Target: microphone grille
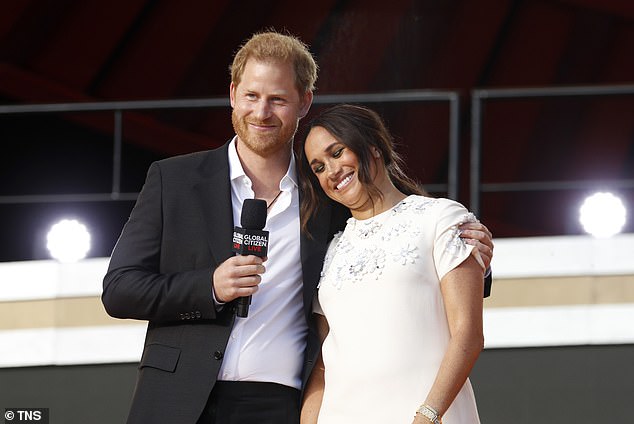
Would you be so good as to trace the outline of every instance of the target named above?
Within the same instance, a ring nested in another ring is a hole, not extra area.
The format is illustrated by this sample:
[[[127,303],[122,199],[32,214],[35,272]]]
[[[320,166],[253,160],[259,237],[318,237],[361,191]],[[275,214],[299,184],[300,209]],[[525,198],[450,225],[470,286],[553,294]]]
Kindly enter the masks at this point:
[[[265,200],[259,199],[245,199],[242,207],[241,218],[241,227],[245,229],[258,230],[262,230],[266,224],[267,212],[267,204]]]

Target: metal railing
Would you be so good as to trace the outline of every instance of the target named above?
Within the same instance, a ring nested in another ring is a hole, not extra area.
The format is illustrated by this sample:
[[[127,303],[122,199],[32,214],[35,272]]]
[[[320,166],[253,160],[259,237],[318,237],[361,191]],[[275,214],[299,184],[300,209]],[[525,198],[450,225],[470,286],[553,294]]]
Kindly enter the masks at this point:
[[[481,183],[481,167],[483,104],[487,100],[491,100],[560,97],[634,95],[634,85],[614,85],[612,86],[579,86],[557,87],[519,88],[491,89],[476,89],[471,91],[471,141],[470,174],[470,209],[477,215],[480,211],[480,197],[483,192],[510,192],[533,191],[564,190],[592,188],[601,184],[608,184],[615,188],[634,188],[634,179],[623,179],[599,182],[583,180],[527,182],[493,183]]]
[[[10,115],[88,112],[113,112],[113,123],[112,188],[110,193],[46,194],[0,196],[0,204],[50,203],[65,202],[134,201],[139,193],[121,193],[121,175],[123,132],[123,113],[127,111],[178,109],[192,109],[230,107],[229,97],[217,97],[215,98],[138,101],[124,101],[15,105],[0,105],[0,116]],[[449,127],[448,131],[449,155],[448,178],[447,184],[435,184],[426,185],[427,190],[433,192],[447,191],[447,196],[454,199],[458,198],[459,160],[459,133],[460,119],[459,115],[460,103],[459,94],[453,91],[415,90],[374,93],[316,95],[312,104],[363,103],[447,102],[449,106]]]
[[[139,193],[122,193],[120,189],[123,135],[123,113],[127,111],[178,109],[218,108],[231,106],[228,97],[215,98],[138,101],[129,101],[17,105],[0,105],[0,115],[34,114],[111,111],[113,116],[112,190],[108,193],[49,194],[0,196],[0,204],[118,201],[134,201]],[[609,96],[634,94],[634,85],[615,85],[611,86],[586,86],[486,89],[476,89],[471,92],[470,209],[476,214],[480,212],[481,194],[485,192],[514,192],[582,189],[597,185],[596,181],[581,180],[495,183],[481,183],[483,103],[492,100],[582,96]],[[317,105],[344,103],[372,103],[447,102],[449,106],[449,117],[448,140],[449,158],[447,184],[426,184],[426,190],[433,192],[446,192],[449,198],[457,199],[459,187],[459,161],[460,97],[457,91],[413,90],[355,94],[335,94],[315,96],[313,103]],[[617,188],[634,188],[634,179],[608,181],[611,186]]]

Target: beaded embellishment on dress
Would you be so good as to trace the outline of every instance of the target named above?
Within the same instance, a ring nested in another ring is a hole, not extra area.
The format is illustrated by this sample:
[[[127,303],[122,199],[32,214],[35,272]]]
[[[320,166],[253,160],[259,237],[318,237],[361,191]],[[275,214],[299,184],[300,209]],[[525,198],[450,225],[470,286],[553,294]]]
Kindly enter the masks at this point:
[[[417,237],[420,233],[420,229],[414,226],[411,220],[405,222],[393,221],[391,218],[411,209],[417,214],[423,213],[437,200],[426,198],[418,198],[410,196],[400,202],[391,209],[370,219],[361,221],[350,218],[344,232],[337,233],[333,238],[334,248],[330,250],[326,256],[323,269],[321,274],[322,278],[326,275],[325,270],[332,266],[334,272],[330,279],[332,284],[337,288],[341,288],[346,281],[357,282],[370,275],[376,279],[380,276],[385,266],[388,257],[394,262],[403,264],[414,263],[418,256],[417,247],[408,245],[388,255],[383,247],[384,243],[395,238],[407,235]],[[372,248],[359,247],[354,239],[368,240],[376,237],[376,242]]]
[[[336,234],[331,242],[333,247],[329,250],[325,258],[319,285],[323,282],[324,277],[328,276],[329,283],[339,289],[347,282],[355,283],[361,281],[369,276],[378,279],[386,265],[386,261],[402,265],[414,264],[419,258],[418,246],[411,243],[402,243],[399,248],[386,251],[386,247],[390,241],[404,237],[414,240],[418,239],[422,230],[419,218],[431,208],[438,203],[438,199],[416,196],[409,196],[397,204],[391,209],[366,220],[349,219],[345,230]],[[451,228],[452,232],[445,250],[453,256],[457,256],[465,245],[460,236],[460,231],[457,225]],[[461,222],[473,222],[477,219],[469,212]],[[401,216],[406,212],[410,212],[411,216],[406,216],[402,219],[392,219],[397,216]],[[368,241],[373,244],[366,247]]]
[[[456,224],[452,229],[452,234],[446,248],[447,253],[457,257],[458,252],[464,248],[464,240],[460,237],[461,231]],[[479,222],[473,213],[469,212],[470,213],[465,214],[460,223],[475,222]]]

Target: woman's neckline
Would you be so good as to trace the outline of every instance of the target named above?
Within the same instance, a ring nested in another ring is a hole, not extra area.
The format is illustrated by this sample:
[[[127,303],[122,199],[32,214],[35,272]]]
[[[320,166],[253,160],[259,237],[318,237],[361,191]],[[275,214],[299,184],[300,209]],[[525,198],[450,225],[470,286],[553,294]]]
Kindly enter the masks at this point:
[[[381,212],[367,218],[360,219],[353,216],[349,219],[354,222],[363,223],[368,223],[380,218],[386,215],[394,210],[398,206],[405,202],[408,199],[415,195],[406,195],[406,196],[387,209]]]

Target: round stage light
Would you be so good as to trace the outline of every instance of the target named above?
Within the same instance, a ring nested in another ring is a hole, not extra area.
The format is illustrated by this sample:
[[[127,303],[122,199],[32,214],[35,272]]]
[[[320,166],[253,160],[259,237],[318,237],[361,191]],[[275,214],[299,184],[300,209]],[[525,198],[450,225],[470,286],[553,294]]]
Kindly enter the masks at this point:
[[[52,257],[57,260],[65,263],[78,261],[85,258],[90,248],[90,234],[85,225],[74,219],[64,219],[52,226],[47,236],[47,247]]]
[[[625,224],[626,218],[626,209],[621,199],[613,194],[608,192],[598,192],[586,198],[579,211],[579,220],[585,231],[594,236],[600,238],[606,238],[621,232]]]

